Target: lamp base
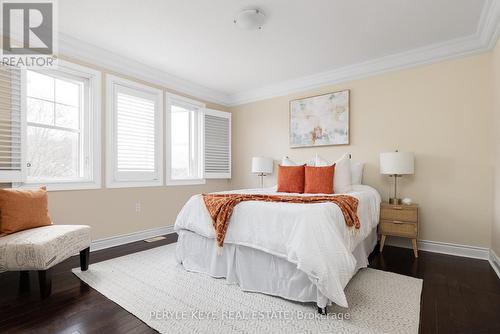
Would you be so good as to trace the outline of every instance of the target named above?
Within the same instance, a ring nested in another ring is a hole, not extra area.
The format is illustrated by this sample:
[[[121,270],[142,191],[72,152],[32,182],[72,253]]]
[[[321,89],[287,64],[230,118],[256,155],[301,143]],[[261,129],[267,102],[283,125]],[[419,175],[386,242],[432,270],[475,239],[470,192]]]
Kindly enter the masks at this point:
[[[264,176],[265,176],[267,175],[263,173],[259,173],[258,175],[260,178],[260,185],[261,189],[264,188]]]
[[[389,198],[389,203],[393,205],[398,205],[402,204],[402,202],[400,198]]]

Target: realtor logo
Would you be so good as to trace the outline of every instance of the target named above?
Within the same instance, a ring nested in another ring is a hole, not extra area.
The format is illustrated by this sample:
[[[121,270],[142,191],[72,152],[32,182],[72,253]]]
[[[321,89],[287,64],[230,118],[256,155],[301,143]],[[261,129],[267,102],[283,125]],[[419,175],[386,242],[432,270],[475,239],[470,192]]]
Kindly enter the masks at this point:
[[[53,50],[53,3],[3,3],[3,44],[4,54],[52,54]]]
[[[1,0],[2,18],[2,63],[20,67],[39,66],[52,66],[54,59],[54,29],[55,23],[54,8],[55,4],[51,1],[25,2],[14,0]]]

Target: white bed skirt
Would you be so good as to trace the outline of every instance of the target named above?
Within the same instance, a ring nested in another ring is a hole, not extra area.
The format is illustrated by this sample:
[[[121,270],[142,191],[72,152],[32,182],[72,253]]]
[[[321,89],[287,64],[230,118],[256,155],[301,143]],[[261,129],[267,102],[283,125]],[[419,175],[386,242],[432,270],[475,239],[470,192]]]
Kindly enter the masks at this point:
[[[332,303],[316,287],[309,279],[305,273],[298,269],[296,265],[284,259],[250,247],[231,244],[224,244],[222,254],[218,255],[214,239],[207,238],[186,230],[180,230],[178,239],[176,256],[177,261],[183,265],[185,269],[189,271],[203,273],[218,278],[225,278],[229,284],[238,284],[243,291],[258,292],[281,297],[290,300],[302,302],[315,302],[320,308]],[[368,266],[368,257],[376,245],[377,241],[376,227],[374,228],[364,241],[359,244],[353,252],[357,262],[355,271]]]

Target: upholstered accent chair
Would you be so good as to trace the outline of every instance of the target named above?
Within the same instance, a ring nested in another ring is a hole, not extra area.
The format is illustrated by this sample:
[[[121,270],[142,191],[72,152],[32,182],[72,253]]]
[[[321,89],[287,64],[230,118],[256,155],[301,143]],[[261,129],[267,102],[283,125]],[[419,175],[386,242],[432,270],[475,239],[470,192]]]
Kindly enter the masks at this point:
[[[47,297],[51,292],[51,283],[50,268],[70,257],[79,253],[81,270],[84,271],[88,269],[89,261],[89,253],[91,240],[90,227],[85,225],[52,225],[25,230],[0,237],[0,272],[5,271],[20,271],[20,283],[29,281],[29,271],[37,271],[39,279],[40,291],[42,298]]]

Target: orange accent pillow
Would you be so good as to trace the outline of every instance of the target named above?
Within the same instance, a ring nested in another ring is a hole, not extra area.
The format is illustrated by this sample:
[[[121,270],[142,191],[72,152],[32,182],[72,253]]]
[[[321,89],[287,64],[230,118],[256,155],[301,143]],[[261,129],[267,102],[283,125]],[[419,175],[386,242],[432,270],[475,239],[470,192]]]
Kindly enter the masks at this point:
[[[280,192],[299,193],[303,193],[304,191],[305,165],[297,166],[283,166],[279,165],[278,170],[278,186],[277,191]]]
[[[32,228],[51,225],[52,223],[48,213],[48,196],[45,187],[35,190],[0,189],[0,235],[5,235]]]
[[[322,194],[333,194],[334,182],[335,164],[331,166],[319,167],[315,167],[305,166],[305,193]]]

